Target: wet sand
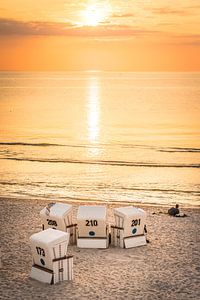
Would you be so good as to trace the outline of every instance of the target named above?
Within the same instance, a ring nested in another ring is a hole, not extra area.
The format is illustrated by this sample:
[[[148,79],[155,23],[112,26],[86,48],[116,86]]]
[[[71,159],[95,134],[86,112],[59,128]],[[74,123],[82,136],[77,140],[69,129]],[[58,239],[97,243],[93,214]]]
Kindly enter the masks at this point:
[[[181,209],[189,216],[185,218],[176,218],[166,215],[167,208],[149,206],[143,207],[147,213],[147,226],[150,243],[146,246],[129,249],[109,248],[104,250],[96,249],[79,249],[75,246],[69,246],[68,253],[74,255],[74,282],[63,282],[52,286],[35,281],[29,277],[32,264],[32,258],[29,241],[29,237],[34,233],[41,230],[41,224],[39,212],[48,202],[39,200],[21,200],[0,198],[0,207],[1,243],[2,265],[0,272],[0,299],[98,299],[178,299],[182,300],[191,299],[196,300],[200,299],[200,210],[196,209]],[[108,205],[108,212],[109,222],[113,222],[112,205]],[[73,212],[75,222],[77,204]]]

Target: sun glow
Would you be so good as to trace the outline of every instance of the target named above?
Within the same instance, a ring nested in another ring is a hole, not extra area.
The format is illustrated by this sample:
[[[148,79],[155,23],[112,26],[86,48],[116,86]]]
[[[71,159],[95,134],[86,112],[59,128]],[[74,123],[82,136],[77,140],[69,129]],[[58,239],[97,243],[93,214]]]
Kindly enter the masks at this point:
[[[82,13],[82,25],[89,26],[98,26],[100,23],[105,21],[109,14],[108,8],[106,7],[99,6],[95,5],[90,5],[92,6],[88,6]]]

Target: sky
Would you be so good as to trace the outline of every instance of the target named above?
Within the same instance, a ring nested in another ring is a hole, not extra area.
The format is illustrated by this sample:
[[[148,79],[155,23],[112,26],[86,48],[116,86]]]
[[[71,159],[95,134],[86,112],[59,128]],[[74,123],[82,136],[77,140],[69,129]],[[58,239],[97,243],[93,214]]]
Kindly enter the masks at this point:
[[[5,0],[1,0],[0,5],[0,70],[27,71],[76,71],[80,70],[127,71],[200,71],[200,4],[199,0],[105,0]]]

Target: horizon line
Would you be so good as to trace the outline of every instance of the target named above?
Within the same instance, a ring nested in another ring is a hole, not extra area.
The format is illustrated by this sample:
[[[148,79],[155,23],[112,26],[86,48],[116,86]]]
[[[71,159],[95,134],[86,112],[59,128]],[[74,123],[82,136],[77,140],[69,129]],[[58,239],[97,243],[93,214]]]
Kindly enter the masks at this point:
[[[86,73],[104,73],[108,72],[108,73],[112,72],[129,73],[200,73],[200,70],[187,70],[183,71],[179,70],[141,70],[27,70],[16,70],[0,69],[0,72],[39,72],[50,72],[54,73],[59,72],[63,72]]]

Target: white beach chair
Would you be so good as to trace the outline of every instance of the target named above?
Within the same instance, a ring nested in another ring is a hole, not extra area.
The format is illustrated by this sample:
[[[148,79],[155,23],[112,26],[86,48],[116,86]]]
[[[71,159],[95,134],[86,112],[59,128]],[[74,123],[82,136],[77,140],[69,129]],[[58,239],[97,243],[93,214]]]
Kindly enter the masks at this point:
[[[117,246],[123,248],[130,248],[139,246],[146,245],[146,238],[144,234],[144,231],[146,219],[146,215],[145,211],[139,208],[136,208],[132,206],[127,206],[129,207],[123,207],[114,209],[115,225],[111,226],[111,243],[113,246]]]
[[[66,232],[68,232],[70,236],[69,242],[70,246],[76,243],[76,230],[77,224],[73,224],[72,215],[72,205],[61,203],[50,203],[40,211],[40,216],[42,220],[43,226],[43,230],[49,228],[57,229]]]
[[[73,280],[73,256],[67,256],[67,248],[69,240],[69,234],[65,232],[49,228],[43,231],[33,234],[30,238],[31,247],[32,251],[33,259],[33,265],[31,271],[30,277],[39,281],[51,284],[54,284],[60,281],[69,280]]]
[[[109,238],[108,233],[107,216],[106,207],[102,206],[88,206],[84,205],[86,206],[79,206],[77,217],[78,233],[77,242],[77,246],[81,248],[107,248],[108,246]]]

